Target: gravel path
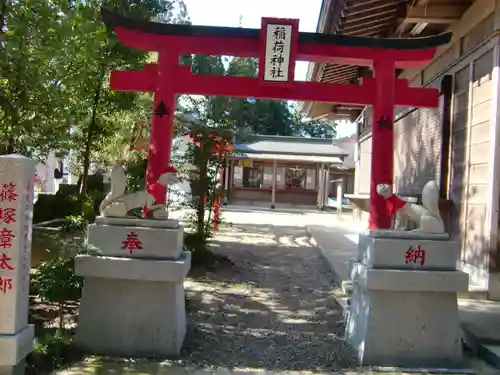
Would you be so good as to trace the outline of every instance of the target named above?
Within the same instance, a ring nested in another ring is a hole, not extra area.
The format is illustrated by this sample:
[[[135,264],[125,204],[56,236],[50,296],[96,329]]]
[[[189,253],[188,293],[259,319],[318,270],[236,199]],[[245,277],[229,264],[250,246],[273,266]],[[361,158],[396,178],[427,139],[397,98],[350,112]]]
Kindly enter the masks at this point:
[[[181,363],[188,366],[285,370],[333,371],[351,366],[354,362],[352,353],[341,337],[344,331],[342,313],[332,294],[334,283],[331,273],[316,248],[311,245],[303,228],[248,225],[236,225],[222,231],[213,243],[215,251],[226,256],[235,264],[231,267],[227,266],[212,273],[187,280],[186,290],[189,301],[189,326]]]

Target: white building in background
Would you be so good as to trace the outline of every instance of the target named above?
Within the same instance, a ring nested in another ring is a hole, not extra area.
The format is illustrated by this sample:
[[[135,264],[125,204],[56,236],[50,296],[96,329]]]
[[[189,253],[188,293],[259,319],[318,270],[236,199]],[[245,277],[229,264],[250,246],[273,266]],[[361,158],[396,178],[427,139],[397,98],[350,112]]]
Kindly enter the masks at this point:
[[[191,196],[191,189],[190,184],[187,178],[183,173],[179,173],[179,175],[181,182],[168,188],[168,198],[170,202],[174,204],[179,203]],[[172,159],[176,159],[181,160],[185,157],[190,141],[184,136],[175,138],[173,141],[172,154]]]
[[[69,174],[68,165],[69,156],[56,156],[56,152],[51,152],[43,162],[36,163],[36,170],[35,193],[55,194],[59,189],[59,184],[73,184],[77,182],[77,179],[73,176]]]

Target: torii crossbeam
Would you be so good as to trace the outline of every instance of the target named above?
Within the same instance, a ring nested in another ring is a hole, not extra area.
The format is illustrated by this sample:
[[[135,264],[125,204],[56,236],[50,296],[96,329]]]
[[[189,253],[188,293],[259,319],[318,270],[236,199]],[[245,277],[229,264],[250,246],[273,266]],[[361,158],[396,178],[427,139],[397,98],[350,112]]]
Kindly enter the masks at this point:
[[[409,87],[407,80],[396,78],[395,69],[425,66],[433,57],[437,46],[450,43],[451,33],[426,38],[404,39],[383,39],[298,32],[299,20],[263,18],[261,30],[255,29],[164,24],[129,19],[102,8],[103,21],[115,31],[118,39],[126,46],[134,49],[158,52],[158,63],[145,66],[143,70],[133,71],[112,71],[110,85],[113,90],[149,92],[154,93],[154,114],[150,134],[148,164],[146,176],[148,191],[155,196],[156,204],[165,203],[165,188],[155,182],[168,166],[171,155],[175,104],[177,95],[187,94],[263,98],[350,104],[373,106],[371,181],[370,193],[370,228],[390,228],[391,220],[383,198],[376,193],[376,185],[381,184],[393,184],[393,127],[395,106],[437,108],[439,93],[438,89]],[[188,66],[180,65],[179,60],[181,54],[223,55],[259,58],[259,78],[192,74]],[[308,61],[372,67],[375,78],[364,78],[360,84],[338,84],[294,81],[295,61]]]

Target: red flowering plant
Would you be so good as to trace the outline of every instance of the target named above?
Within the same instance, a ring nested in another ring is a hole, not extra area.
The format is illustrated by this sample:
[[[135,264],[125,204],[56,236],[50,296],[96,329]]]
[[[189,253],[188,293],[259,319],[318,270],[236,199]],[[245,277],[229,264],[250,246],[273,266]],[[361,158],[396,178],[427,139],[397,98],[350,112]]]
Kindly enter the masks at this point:
[[[225,191],[221,184],[221,173],[217,173],[225,166],[225,158],[228,154],[232,153],[234,148],[232,142],[233,135],[231,131],[199,125],[193,125],[184,133],[189,142],[188,149],[181,161],[185,166],[180,165],[179,170],[188,169],[186,166],[190,166],[188,173],[192,198],[189,204],[196,211],[192,219],[197,239],[196,240],[197,246],[202,242],[205,246],[207,241],[212,235],[212,227],[220,223],[221,219],[219,210],[213,210],[214,206],[220,204],[220,198],[225,195]],[[189,242],[185,244],[189,247]],[[211,212],[215,211],[215,215]]]

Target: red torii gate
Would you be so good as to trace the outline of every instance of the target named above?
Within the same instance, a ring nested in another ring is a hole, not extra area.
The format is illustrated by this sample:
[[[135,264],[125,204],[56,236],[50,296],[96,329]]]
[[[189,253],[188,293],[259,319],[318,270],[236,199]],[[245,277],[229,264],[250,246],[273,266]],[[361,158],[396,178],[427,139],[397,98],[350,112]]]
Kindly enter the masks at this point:
[[[151,92],[155,95],[154,113],[150,134],[148,162],[146,179],[148,191],[155,197],[157,204],[165,202],[165,188],[155,182],[168,167],[171,154],[176,96],[184,94],[245,97],[367,105],[373,105],[372,152],[370,198],[370,228],[390,228],[391,220],[384,199],[376,193],[376,185],[381,184],[393,185],[393,127],[395,106],[422,107],[438,107],[438,89],[409,87],[408,81],[396,78],[395,69],[421,67],[428,63],[435,54],[437,46],[450,43],[451,33],[426,38],[404,39],[379,39],[373,38],[298,32],[299,20],[262,18],[262,30],[239,28],[163,24],[130,19],[102,8],[102,17],[107,26],[115,30],[117,38],[126,46],[134,49],[158,52],[158,63],[145,66],[143,70],[131,71],[112,71],[110,85],[113,90]],[[227,55],[245,57],[259,57],[259,78],[191,74],[189,66],[179,64],[180,54]],[[361,84],[338,84],[294,81],[294,68],[296,60],[372,67],[375,78],[363,78]]]

